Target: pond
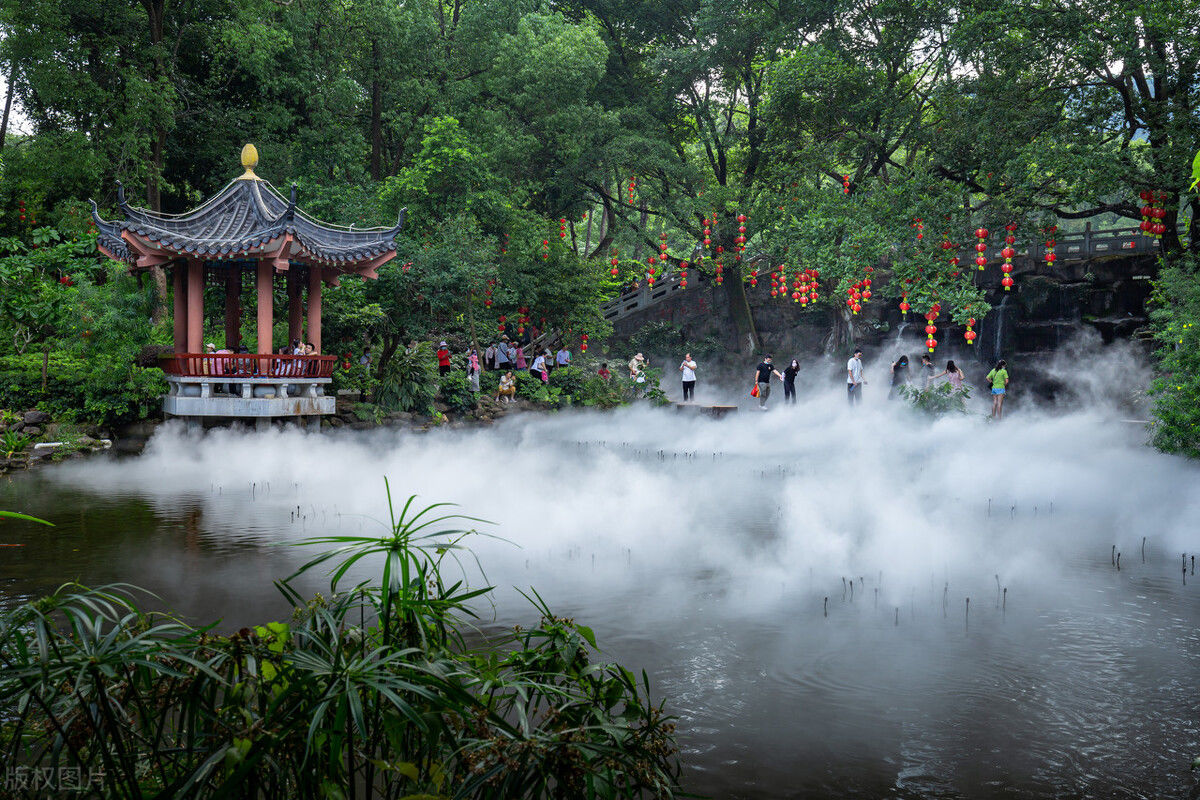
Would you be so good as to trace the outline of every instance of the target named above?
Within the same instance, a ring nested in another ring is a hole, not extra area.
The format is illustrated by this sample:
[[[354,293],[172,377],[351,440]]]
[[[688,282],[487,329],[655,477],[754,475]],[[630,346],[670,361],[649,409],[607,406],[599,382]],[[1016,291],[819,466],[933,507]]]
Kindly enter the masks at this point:
[[[273,585],[313,553],[290,544],[318,534],[376,530],[387,514],[384,476],[396,497],[460,503],[462,513],[490,520],[464,568],[472,583],[496,585],[495,604],[481,608],[484,629],[534,622],[534,612],[518,591],[535,587],[556,612],[594,626],[605,656],[647,673],[676,716],[688,789],[716,798],[847,797],[1187,797],[1190,761],[1200,753],[1200,595],[1190,556],[1200,549],[1200,469],[1144,447],[1145,430],[1103,410],[1020,414],[995,425],[975,416],[930,422],[877,400],[850,412],[839,393],[817,394],[799,406],[756,413],[748,408],[717,421],[668,409],[517,417],[488,430],[317,434],[216,430],[196,438],[168,425],[138,459],[78,461],[3,479],[0,507],[49,518],[55,529],[3,522],[0,542],[0,602],[10,605],[68,582],[130,582],[157,593],[156,605],[229,630],[289,614]],[[328,588],[316,577],[302,586],[309,593]]]

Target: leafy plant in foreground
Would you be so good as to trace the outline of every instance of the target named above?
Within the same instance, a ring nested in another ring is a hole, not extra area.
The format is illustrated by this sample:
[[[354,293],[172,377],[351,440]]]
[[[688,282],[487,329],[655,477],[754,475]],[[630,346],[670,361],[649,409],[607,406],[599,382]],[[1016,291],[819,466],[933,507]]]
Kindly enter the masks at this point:
[[[473,519],[442,513],[444,504],[418,509],[410,497],[379,536],[325,536],[302,543],[329,548],[276,585],[294,607],[292,619],[244,629],[226,637],[138,607],[133,587],[117,585],[93,589],[69,584],[0,618],[0,770],[73,768],[97,778],[100,795],[115,798],[319,797],[536,798],[676,797],[679,773],[670,718],[649,700],[648,683],[619,666],[595,662],[596,641],[591,629],[554,615],[535,593],[531,597],[541,622],[486,641],[472,627],[473,605],[486,600],[491,587],[475,589],[448,577],[451,567],[462,574]],[[331,593],[304,600],[291,585],[295,577],[328,567]],[[18,791],[16,796],[37,797],[39,790]]]

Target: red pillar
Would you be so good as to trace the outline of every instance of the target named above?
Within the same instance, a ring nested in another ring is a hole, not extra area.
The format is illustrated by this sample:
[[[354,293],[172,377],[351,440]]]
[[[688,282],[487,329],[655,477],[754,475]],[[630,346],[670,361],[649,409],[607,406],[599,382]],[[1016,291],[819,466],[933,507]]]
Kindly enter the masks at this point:
[[[241,309],[240,304],[241,272],[240,267],[231,266],[226,275],[225,288],[225,349],[236,351],[241,339]]]
[[[174,349],[177,354],[187,352],[188,341],[187,334],[187,303],[186,262],[178,261],[172,266],[173,288],[173,309]]]
[[[197,260],[189,259],[187,263],[187,353],[203,353],[203,323],[204,319],[203,306],[203,264]]]
[[[273,279],[274,267],[270,260],[260,260],[257,265],[257,354],[270,354],[272,350],[273,304]]]
[[[293,268],[287,273],[288,317],[288,345],[297,340],[303,340],[303,311],[301,303],[302,287],[300,277]]]
[[[321,267],[314,265],[309,267],[309,281],[307,303],[308,333],[308,340],[314,344],[317,353],[321,353],[321,296],[322,288]]]

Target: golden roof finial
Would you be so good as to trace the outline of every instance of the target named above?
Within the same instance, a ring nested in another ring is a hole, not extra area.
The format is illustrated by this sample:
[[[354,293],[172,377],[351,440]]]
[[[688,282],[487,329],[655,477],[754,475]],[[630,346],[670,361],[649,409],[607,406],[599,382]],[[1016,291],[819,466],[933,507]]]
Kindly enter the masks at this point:
[[[255,173],[253,168],[257,166],[259,158],[257,151],[253,144],[247,142],[242,149],[241,154],[241,163],[246,171],[239,179],[248,180],[260,180]]]

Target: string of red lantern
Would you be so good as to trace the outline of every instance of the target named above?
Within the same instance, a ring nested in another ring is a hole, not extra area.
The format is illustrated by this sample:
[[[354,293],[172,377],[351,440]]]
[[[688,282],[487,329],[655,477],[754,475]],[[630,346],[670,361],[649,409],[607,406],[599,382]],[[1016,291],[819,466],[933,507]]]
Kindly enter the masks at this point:
[[[1001,266],[1001,270],[1004,276],[1001,282],[1006,292],[1009,291],[1014,283],[1011,274],[1013,270],[1013,265],[1012,260],[1015,255],[1015,250],[1012,245],[1016,242],[1014,233],[1017,227],[1015,223],[1010,223],[1006,225],[1005,247],[1002,249],[1001,254],[1004,260]]]
[[[964,337],[968,345],[972,345],[977,335],[973,328],[976,323],[975,318],[971,317],[966,321],[966,330],[964,333]]]
[[[987,248],[985,241],[989,234],[986,228],[981,227],[976,229],[975,234],[977,241],[975,248],[977,252],[975,263],[980,271],[984,270],[987,260],[984,254]]]
[[[636,176],[631,176],[628,186],[628,193],[629,203],[632,204],[634,200],[634,196],[636,184]]]
[[[735,238],[736,252],[735,257],[735,261],[741,261],[747,239],[746,234],[747,229],[746,224],[749,218],[744,214],[737,215],[737,222],[739,223],[738,234]]]
[[[687,289],[688,267],[688,261],[680,261],[680,289]]]
[[[1167,198],[1167,192],[1163,191],[1157,193],[1152,190],[1144,190],[1138,195],[1144,202],[1141,211],[1143,219],[1139,227],[1144,234],[1158,239],[1165,233],[1166,227],[1162,221],[1166,215],[1165,202]]]
[[[560,234],[559,232],[560,239],[566,237],[567,233],[566,228],[566,224],[567,220],[564,218],[560,218],[559,222],[560,224]]]
[[[619,270],[618,265],[619,261],[618,256],[618,251],[614,249],[612,252],[612,256],[610,260],[611,267],[610,272],[611,276],[615,278],[619,275]]]
[[[715,268],[715,282],[718,286],[723,284],[723,272],[724,266],[720,258],[718,258],[715,263],[714,270]],[[719,246],[717,247],[718,253],[723,249]]]
[[[588,349],[588,340],[589,338],[587,334],[581,334],[581,344],[580,346],[581,352],[586,353]]]
[[[648,286],[652,288],[655,282],[655,276],[656,270],[654,266],[656,262],[656,256],[650,256],[647,260],[648,265],[647,272],[647,280]]]
[[[924,227],[922,218],[914,218],[913,227],[917,228],[917,232],[916,239],[919,241],[923,239],[923,231]]]
[[[931,354],[934,351],[938,343],[934,337],[938,328],[934,323],[938,316],[940,311],[940,304],[935,303],[928,312],[924,315],[927,322],[925,329],[927,336],[926,346]]]
[[[850,192],[850,177],[847,173],[847,175],[843,175],[842,186],[843,184],[843,192],[848,195]]]
[[[1047,264],[1052,265],[1056,260],[1055,247],[1056,243],[1054,236],[1057,230],[1057,226],[1049,226],[1046,231],[1048,237],[1045,244],[1046,251],[1044,257]]]
[[[548,239],[542,239],[542,249],[541,253],[543,260],[548,260],[549,256],[549,243]]]

